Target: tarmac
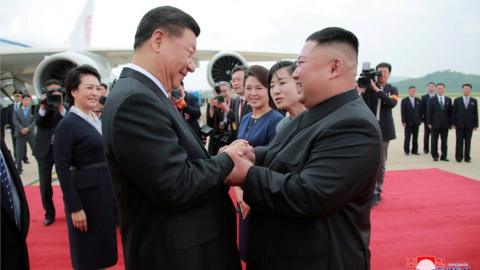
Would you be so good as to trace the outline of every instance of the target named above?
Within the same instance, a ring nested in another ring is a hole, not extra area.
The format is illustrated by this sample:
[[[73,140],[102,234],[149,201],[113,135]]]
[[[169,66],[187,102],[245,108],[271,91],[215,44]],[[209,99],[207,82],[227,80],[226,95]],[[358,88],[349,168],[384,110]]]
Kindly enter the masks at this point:
[[[408,170],[417,169],[436,168],[467,177],[475,180],[480,181],[480,130],[478,129],[473,132],[471,150],[471,163],[462,162],[458,163],[455,159],[455,129],[450,129],[448,136],[448,152],[447,157],[450,161],[449,162],[441,161],[434,162],[430,154],[423,154],[423,124],[420,126],[419,139],[418,139],[420,155],[405,155],[403,149],[404,129],[401,124],[400,107],[400,101],[393,110],[396,133],[396,139],[391,141],[389,146],[386,170]],[[28,145],[28,156],[31,164],[23,164],[23,172],[21,176],[24,185],[38,185],[38,174],[37,163]],[[5,140],[8,147],[12,149],[11,137],[7,130],[5,136]],[[58,184],[58,180],[54,180],[54,184]],[[53,178],[56,179],[56,174],[54,173]],[[439,141],[439,149],[440,147],[440,139]]]

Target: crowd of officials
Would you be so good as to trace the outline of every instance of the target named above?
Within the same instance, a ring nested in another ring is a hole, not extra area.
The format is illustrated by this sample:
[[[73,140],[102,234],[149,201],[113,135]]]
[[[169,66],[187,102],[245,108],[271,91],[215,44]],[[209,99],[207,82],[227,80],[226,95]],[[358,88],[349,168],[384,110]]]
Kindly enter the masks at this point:
[[[399,101],[397,89],[388,82],[392,66],[381,62],[375,69],[382,74],[366,88],[354,87],[358,53],[358,41],[353,33],[337,27],[326,28],[308,37],[297,62],[279,61],[269,69],[258,65],[235,67],[231,72],[231,81],[218,82],[205,111],[206,125],[198,125],[201,114],[199,100],[183,88],[183,77],[194,70],[195,41],[201,30],[191,16],[174,7],[161,7],[149,11],[138,25],[132,62],[127,65],[108,98],[106,86],[94,68],[84,65],[71,70],[64,81],[48,80],[39,105],[32,108],[32,97],[14,91],[14,103],[2,110],[2,133],[5,123],[11,128],[15,163],[3,141],[0,164],[2,187],[2,269],[28,269],[28,257],[25,240],[28,229],[28,209],[20,179],[28,143],[37,161],[46,227],[54,222],[56,213],[52,198],[52,168],[54,164],[63,193],[72,266],[76,269],[102,269],[117,263],[116,233],[117,207],[127,269],[240,269],[240,259],[245,261],[249,269],[369,269],[370,208],[380,202],[389,141],[395,139],[392,111]],[[428,93],[418,99],[414,85],[408,89],[408,96],[401,100],[402,124],[405,130],[404,154],[419,154],[418,135],[420,123],[425,125],[424,153],[431,152],[433,159],[447,161],[447,138],[449,129],[456,128],[455,160],[469,162],[472,131],[478,127],[477,100],[470,96],[472,85],[463,84],[463,95],[453,101],[445,95],[445,84],[428,83]],[[236,240],[235,210],[226,191],[233,185],[239,216],[239,249]],[[49,96],[58,96],[61,101],[52,105],[47,100]],[[441,152],[439,156],[437,142],[441,138]]]

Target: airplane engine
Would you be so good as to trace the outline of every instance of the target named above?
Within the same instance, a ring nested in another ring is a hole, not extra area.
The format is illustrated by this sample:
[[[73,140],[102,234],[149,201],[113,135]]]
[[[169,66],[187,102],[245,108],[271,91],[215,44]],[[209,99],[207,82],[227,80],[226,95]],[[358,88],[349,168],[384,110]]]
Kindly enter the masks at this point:
[[[79,51],[65,51],[67,52],[58,53],[45,57],[36,68],[34,73],[33,82],[34,91],[38,97],[42,94],[42,90],[45,86],[45,82],[50,79],[56,79],[62,82],[64,81],[69,71],[78,66],[85,64],[87,64],[95,68],[100,74],[103,82],[111,82],[111,70],[112,68],[110,64],[103,56],[93,53],[85,51],[77,52]]]
[[[239,54],[235,52],[227,51],[222,51],[213,56],[213,57],[209,62],[207,68],[207,79],[210,86],[213,87],[216,82],[222,81],[226,81],[230,82],[231,78],[231,72],[235,66],[241,65],[248,66],[248,64],[245,58]]]

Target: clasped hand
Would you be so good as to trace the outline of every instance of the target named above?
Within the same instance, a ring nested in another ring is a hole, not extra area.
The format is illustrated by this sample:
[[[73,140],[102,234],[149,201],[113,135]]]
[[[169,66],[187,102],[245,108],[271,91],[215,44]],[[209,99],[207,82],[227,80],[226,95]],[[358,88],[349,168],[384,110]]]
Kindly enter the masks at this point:
[[[247,141],[243,140],[236,140],[229,145],[224,147],[219,150],[219,153],[223,152],[227,154],[231,158],[234,163],[234,167],[230,173],[225,180],[225,184],[231,186],[237,186],[241,185],[245,182],[246,178],[249,168],[253,166],[255,159],[253,148],[249,145]]]

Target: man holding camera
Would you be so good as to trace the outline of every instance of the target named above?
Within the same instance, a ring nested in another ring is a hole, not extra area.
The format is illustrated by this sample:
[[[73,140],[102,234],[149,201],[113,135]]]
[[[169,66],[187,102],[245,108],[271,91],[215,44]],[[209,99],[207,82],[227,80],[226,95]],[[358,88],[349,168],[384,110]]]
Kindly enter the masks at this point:
[[[211,134],[208,148],[208,152],[212,155],[216,155],[220,148],[231,143],[235,137],[235,133],[238,127],[235,121],[235,116],[233,110],[233,104],[232,100],[231,87],[229,83],[224,81],[222,81],[216,84],[215,89],[216,97],[212,98],[207,106],[207,125],[214,129],[212,136]]]
[[[45,226],[51,225],[55,219],[55,209],[52,198],[53,193],[51,185],[52,177],[52,168],[54,164],[53,152],[54,136],[55,128],[64,116],[66,112],[64,104],[64,95],[62,89],[62,83],[55,79],[51,79],[46,82],[46,88],[44,94],[42,95],[40,104],[36,119],[37,129],[37,134],[35,140],[35,156],[37,160],[40,183],[40,187],[42,202],[45,212]]]
[[[392,113],[392,109],[397,105],[398,99],[398,89],[387,82],[391,73],[391,64],[383,62],[376,66],[377,78],[377,82],[371,79],[370,80],[370,85],[367,85],[365,90],[362,90],[362,96],[367,105],[374,114],[381,127],[383,141],[382,146],[381,168],[376,185],[372,205],[374,206],[380,202],[385,170],[385,166],[388,152],[389,141],[396,138]]]
[[[185,91],[183,81],[181,81],[180,85],[177,89],[173,91],[171,96],[174,102],[177,109],[181,115],[189,125],[197,136],[202,139],[200,132],[200,126],[198,120],[201,115],[200,109],[199,102],[197,97]]]

